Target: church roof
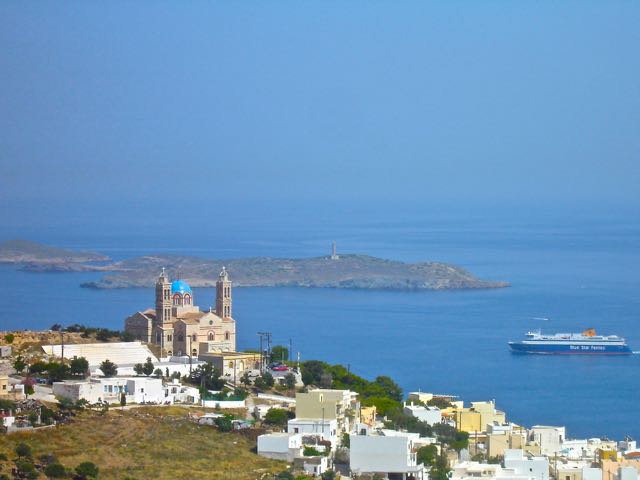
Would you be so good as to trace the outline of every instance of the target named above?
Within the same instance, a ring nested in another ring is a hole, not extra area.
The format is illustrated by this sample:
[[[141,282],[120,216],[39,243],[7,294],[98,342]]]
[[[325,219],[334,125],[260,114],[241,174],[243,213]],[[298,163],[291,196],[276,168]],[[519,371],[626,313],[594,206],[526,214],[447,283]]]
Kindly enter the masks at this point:
[[[182,280],[175,280],[175,281],[171,283],[171,294],[180,293],[178,294],[183,295],[186,293],[192,294],[192,292],[191,288],[188,283]]]

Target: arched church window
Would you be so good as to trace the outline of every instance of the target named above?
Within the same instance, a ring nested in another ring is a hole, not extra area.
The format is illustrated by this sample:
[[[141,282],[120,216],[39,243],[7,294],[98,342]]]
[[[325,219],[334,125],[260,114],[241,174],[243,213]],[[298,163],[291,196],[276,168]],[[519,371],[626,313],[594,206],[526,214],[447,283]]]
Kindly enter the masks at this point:
[[[190,305],[191,303],[191,296],[189,294],[185,294],[184,297],[184,302],[182,302],[186,305]]]
[[[168,350],[168,355],[171,356],[173,355],[172,350]]]
[[[176,305],[181,305],[181,296],[179,294],[175,294],[173,297],[173,304]]]
[[[197,341],[197,336],[198,335],[194,334],[192,336],[192,341],[195,341],[193,342]]]
[[[229,332],[225,332],[225,340],[227,340],[227,342],[230,338],[230,334]]]
[[[208,340],[210,341],[214,341],[214,334],[213,332],[209,332],[208,336]]]
[[[192,355],[195,356],[196,356],[198,352],[197,353],[197,349],[192,349]]]

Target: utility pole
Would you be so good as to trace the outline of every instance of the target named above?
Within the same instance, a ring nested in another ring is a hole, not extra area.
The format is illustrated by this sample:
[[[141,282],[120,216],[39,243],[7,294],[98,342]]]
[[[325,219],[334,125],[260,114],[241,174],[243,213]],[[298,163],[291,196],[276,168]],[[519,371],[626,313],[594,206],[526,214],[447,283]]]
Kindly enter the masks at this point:
[[[290,337],[289,342],[288,357],[289,362],[293,361],[292,360],[292,340]]]
[[[61,364],[64,365],[64,332],[62,327],[60,328],[61,344]]]
[[[271,344],[272,334],[269,332],[258,332],[260,339],[260,344],[261,366],[261,373],[264,369],[266,361],[267,356],[270,358],[271,352]]]

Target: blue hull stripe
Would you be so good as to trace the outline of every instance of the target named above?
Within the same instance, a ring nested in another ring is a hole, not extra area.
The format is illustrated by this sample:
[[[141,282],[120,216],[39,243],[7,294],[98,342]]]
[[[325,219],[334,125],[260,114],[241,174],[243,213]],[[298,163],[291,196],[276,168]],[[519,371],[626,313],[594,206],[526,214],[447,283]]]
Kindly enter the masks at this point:
[[[513,353],[536,354],[592,354],[615,355],[623,355],[632,353],[631,349],[626,345],[575,345],[563,344],[559,345],[549,344],[527,344],[516,342],[510,342],[509,345]]]

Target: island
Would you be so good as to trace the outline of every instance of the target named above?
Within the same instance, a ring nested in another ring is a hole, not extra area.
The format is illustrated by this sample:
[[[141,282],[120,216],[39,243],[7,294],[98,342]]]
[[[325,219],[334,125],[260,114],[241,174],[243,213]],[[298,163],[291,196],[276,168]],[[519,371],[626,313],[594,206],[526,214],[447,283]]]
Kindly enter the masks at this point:
[[[74,257],[67,251],[42,245],[42,251],[38,251],[33,242],[24,243],[33,254],[27,255],[14,248],[12,256],[7,256],[4,242],[0,247],[0,258],[12,258],[23,270],[36,272],[93,271],[103,271],[106,275],[98,280],[82,283],[82,287],[100,289],[133,288],[148,288],[154,285],[161,270],[165,268],[171,277],[186,280],[193,287],[214,287],[219,273],[223,266],[228,270],[236,287],[290,287],[389,290],[431,290],[500,288],[509,286],[509,282],[480,279],[459,266],[436,262],[405,263],[401,261],[384,259],[362,254],[336,254],[307,258],[288,258],[254,257],[230,259],[215,259],[183,255],[146,255],[103,264],[90,263],[106,257],[79,251]],[[47,257],[46,251],[54,254],[51,258]],[[85,262],[76,259],[87,257]],[[64,262],[64,255],[70,259]]]
[[[81,251],[76,251],[50,246],[44,244],[21,239],[0,242],[0,264],[18,264],[24,266],[30,265],[43,267],[51,265],[58,270],[71,269],[75,266],[79,269],[83,269],[84,264],[92,262],[106,262],[111,260],[108,256],[93,252]]]

